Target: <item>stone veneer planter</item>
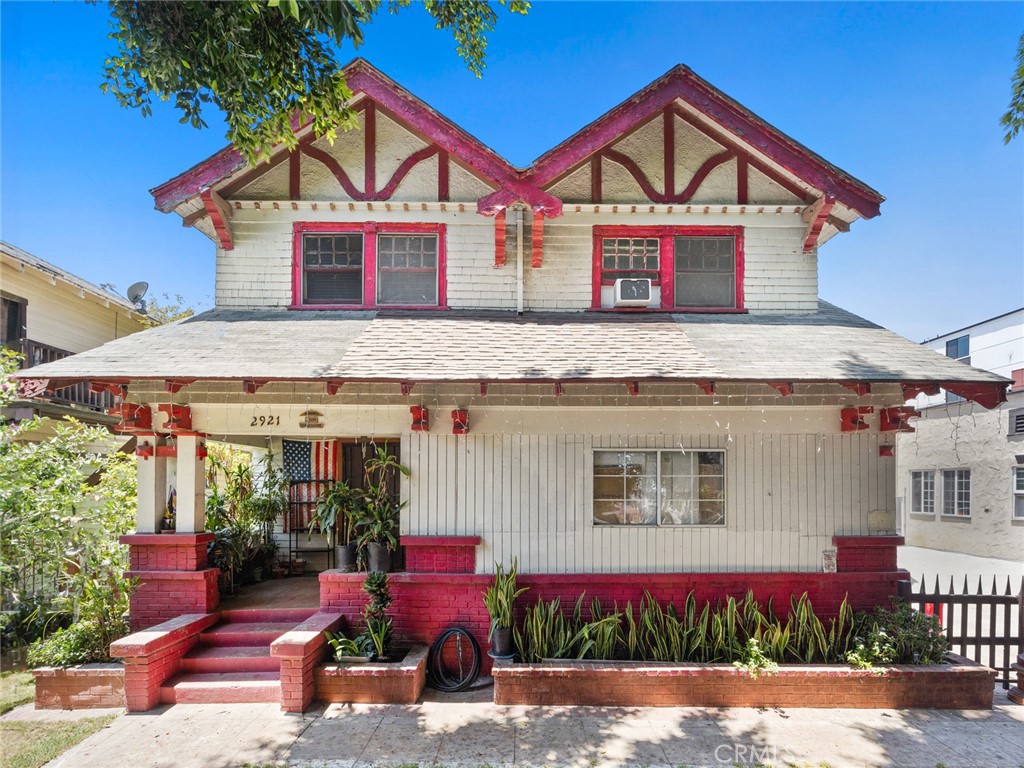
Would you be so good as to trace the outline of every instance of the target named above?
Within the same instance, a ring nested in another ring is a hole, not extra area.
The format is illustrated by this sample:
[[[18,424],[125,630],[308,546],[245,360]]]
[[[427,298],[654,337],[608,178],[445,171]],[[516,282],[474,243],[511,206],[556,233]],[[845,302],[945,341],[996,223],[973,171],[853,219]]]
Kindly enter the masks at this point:
[[[594,662],[574,661],[519,664],[496,660],[493,669],[496,705],[565,705],[751,707],[992,709],[995,671],[950,653],[948,664],[924,666],[889,665],[881,674],[841,665],[784,665],[777,673],[753,678],[747,673],[727,665]]]
[[[115,663],[100,663],[70,666],[62,668],[44,667],[32,670],[35,680],[35,709],[64,709],[69,710],[103,708],[124,708],[126,703],[124,684],[125,675],[123,665]]]
[[[402,661],[394,663],[333,663],[319,666],[315,673],[316,699],[331,703],[413,704],[418,701],[425,685],[428,648],[424,645],[416,645],[411,648]]]

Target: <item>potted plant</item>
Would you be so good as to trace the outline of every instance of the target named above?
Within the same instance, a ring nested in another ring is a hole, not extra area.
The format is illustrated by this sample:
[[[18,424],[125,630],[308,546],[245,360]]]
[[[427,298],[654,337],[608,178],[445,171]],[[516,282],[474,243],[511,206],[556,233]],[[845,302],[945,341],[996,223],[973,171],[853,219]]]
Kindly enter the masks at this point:
[[[409,469],[401,464],[382,447],[377,447],[373,456],[366,462],[365,469],[366,485],[364,509],[357,523],[360,545],[366,548],[369,571],[389,572],[391,565],[391,554],[396,547],[400,511],[404,504],[395,501],[390,491],[396,471],[408,477]]]
[[[515,600],[529,589],[525,587],[517,589],[516,584],[518,569],[518,560],[514,559],[510,570],[506,574],[502,565],[497,563],[494,582],[485,592],[483,599],[491,620],[488,639],[492,642],[491,655],[496,658],[509,658],[514,655],[513,636]]]
[[[328,536],[336,547],[336,567],[345,572],[356,571],[357,545],[357,527],[364,514],[366,503],[366,495],[364,491],[352,488],[343,481],[339,481],[327,489],[319,498],[310,520],[311,529],[315,527]]]

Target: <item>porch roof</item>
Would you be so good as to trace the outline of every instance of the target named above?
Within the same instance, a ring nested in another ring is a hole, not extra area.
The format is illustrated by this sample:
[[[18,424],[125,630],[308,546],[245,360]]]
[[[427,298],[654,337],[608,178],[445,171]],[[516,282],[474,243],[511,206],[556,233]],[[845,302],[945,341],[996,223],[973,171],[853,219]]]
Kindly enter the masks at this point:
[[[506,311],[386,312],[352,311],[216,310],[110,342],[92,350],[21,372],[24,379],[118,381],[149,379],[185,380],[262,380],[448,382],[487,381],[687,381],[826,382],[833,381],[1007,384],[1000,376],[961,364],[824,301],[815,313],[796,315],[730,314],[695,314],[529,313],[521,317]]]

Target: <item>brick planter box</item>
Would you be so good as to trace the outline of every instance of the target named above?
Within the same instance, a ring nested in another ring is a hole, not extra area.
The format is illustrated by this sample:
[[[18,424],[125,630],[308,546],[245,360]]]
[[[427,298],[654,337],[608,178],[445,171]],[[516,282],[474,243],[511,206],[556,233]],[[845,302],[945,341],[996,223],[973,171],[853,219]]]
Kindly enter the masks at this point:
[[[631,706],[867,708],[992,709],[995,671],[958,656],[950,655],[950,663],[930,666],[890,666],[881,674],[841,665],[785,665],[776,674],[754,677],[729,665],[627,663],[607,662],[547,662],[539,664],[515,664],[499,660],[493,668],[496,705],[586,705]]]
[[[115,663],[78,665],[64,668],[44,667],[33,670],[35,681],[35,709],[62,709],[71,710],[101,708],[124,708],[126,703],[124,685],[125,675],[123,666]]]
[[[413,704],[418,701],[425,685],[428,647],[421,645],[413,646],[402,661],[395,663],[333,663],[319,666],[315,673],[316,699],[331,703]]]

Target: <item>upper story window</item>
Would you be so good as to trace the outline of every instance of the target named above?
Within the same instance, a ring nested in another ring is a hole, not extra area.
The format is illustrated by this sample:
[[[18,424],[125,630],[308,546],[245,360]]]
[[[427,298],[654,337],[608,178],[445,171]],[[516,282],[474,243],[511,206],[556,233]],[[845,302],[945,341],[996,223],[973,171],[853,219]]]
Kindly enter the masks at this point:
[[[445,306],[445,226],[441,224],[398,224],[373,222],[348,224],[298,222],[294,226],[293,307],[309,308],[432,308]]]
[[[0,297],[0,345],[7,346],[16,350],[20,349],[21,341],[25,335],[27,301],[6,294]]]
[[[649,309],[685,311],[743,311],[743,233],[740,227],[636,227],[600,226],[594,228],[594,253],[593,308],[613,308],[615,304],[615,281],[621,279],[650,279],[652,287]]]

